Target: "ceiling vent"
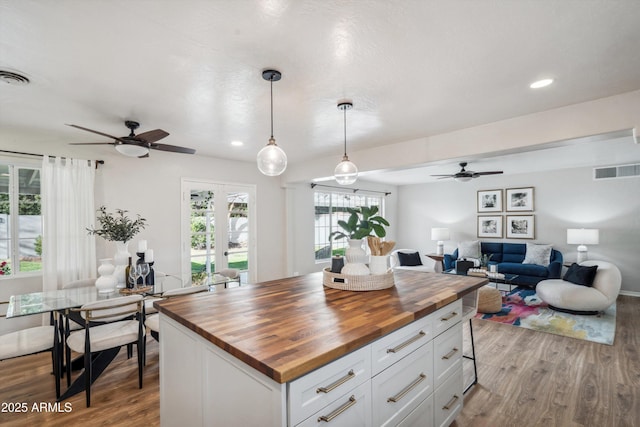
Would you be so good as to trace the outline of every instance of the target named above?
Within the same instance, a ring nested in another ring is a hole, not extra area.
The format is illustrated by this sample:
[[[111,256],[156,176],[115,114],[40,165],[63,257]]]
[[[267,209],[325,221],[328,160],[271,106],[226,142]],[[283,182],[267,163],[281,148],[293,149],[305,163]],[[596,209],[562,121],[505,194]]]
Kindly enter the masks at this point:
[[[623,165],[604,167],[598,168],[594,168],[594,180],[607,179],[624,178],[640,176],[640,164],[631,164],[629,165]]]
[[[0,70],[0,81],[10,84],[15,85],[26,85],[30,82],[29,78],[19,73],[7,70]]]

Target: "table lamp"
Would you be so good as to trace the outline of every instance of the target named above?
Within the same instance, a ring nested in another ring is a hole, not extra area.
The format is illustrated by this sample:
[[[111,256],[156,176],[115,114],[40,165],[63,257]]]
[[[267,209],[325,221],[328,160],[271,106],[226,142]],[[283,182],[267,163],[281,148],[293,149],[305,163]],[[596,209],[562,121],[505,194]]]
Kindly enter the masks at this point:
[[[444,250],[443,249],[443,240],[450,240],[449,228],[431,228],[431,240],[437,241],[437,250],[436,255],[443,255]]]
[[[577,249],[577,263],[579,264],[588,259],[588,250],[586,244],[599,244],[599,229],[583,229],[567,229],[567,244],[575,244],[579,245]]]

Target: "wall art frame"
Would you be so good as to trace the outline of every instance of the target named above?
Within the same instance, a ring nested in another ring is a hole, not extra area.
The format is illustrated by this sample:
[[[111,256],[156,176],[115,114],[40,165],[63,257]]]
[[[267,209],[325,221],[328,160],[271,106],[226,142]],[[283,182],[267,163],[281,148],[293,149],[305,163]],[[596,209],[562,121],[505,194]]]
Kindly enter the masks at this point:
[[[503,215],[478,215],[477,224],[477,238],[503,238]]]
[[[477,191],[477,213],[494,212],[503,212],[503,193],[502,189],[494,189],[492,190],[481,190]]]
[[[535,239],[535,215],[506,215],[506,237],[512,239]]]
[[[507,212],[534,212],[534,187],[523,187],[521,188],[507,188],[505,191],[505,203]]]

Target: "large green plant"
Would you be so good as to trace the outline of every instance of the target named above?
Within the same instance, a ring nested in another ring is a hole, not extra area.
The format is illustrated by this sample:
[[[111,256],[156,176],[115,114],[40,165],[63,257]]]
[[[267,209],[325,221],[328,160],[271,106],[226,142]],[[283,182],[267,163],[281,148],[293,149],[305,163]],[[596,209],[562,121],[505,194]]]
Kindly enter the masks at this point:
[[[126,210],[116,209],[115,213],[108,213],[105,206],[101,206],[98,210],[99,214],[97,219],[101,227],[96,229],[87,228],[88,234],[95,234],[109,241],[118,241],[125,242],[129,241],[141,230],[145,228],[146,224],[146,219],[138,215],[135,220],[128,218]]]
[[[344,238],[353,239],[361,239],[371,235],[382,237],[386,236],[385,226],[389,226],[389,222],[384,218],[376,214],[379,210],[378,206],[364,207],[346,208],[350,215],[347,221],[339,220],[338,225],[345,231],[334,231],[329,236],[330,239],[340,239]]]

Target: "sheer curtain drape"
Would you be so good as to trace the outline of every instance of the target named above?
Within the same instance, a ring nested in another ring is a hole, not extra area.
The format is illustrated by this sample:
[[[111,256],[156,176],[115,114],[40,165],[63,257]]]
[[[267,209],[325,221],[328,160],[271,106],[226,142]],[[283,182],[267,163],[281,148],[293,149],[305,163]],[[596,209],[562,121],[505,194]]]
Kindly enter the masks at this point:
[[[44,155],[42,167],[42,207],[44,223],[42,244],[43,258],[43,291],[59,289],[64,283],[76,280],[95,277],[96,273],[95,237],[88,235],[86,229],[95,223],[94,192],[95,170],[91,162],[86,160],[53,158]]]

